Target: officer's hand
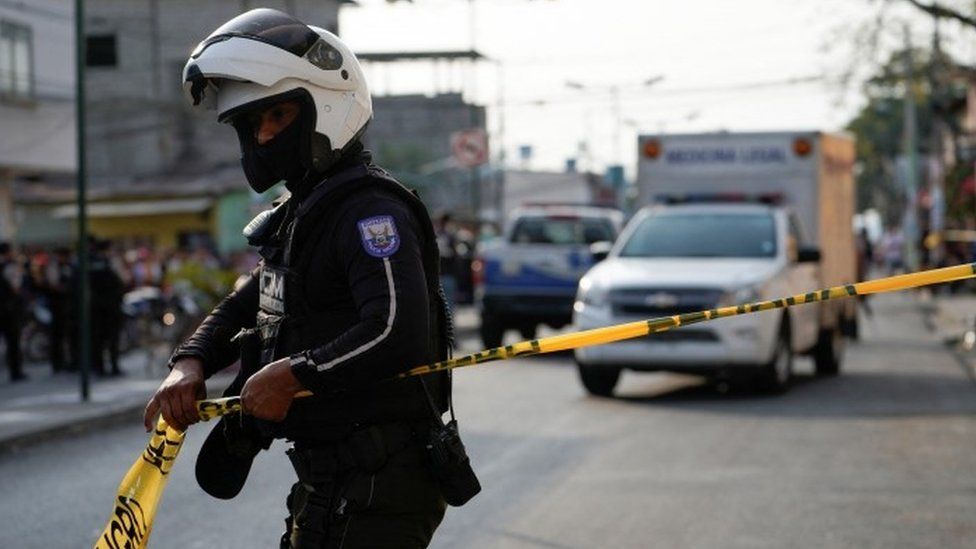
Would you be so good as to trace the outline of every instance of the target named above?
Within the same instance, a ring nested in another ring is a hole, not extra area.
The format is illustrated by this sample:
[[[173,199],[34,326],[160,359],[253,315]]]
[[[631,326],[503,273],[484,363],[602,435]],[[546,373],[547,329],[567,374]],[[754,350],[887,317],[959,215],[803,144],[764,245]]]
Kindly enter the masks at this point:
[[[287,357],[268,364],[248,379],[241,392],[242,411],[258,418],[278,422],[284,420],[295,394],[304,388],[292,372],[290,361]]]
[[[181,431],[185,430],[188,426],[199,421],[199,413],[196,406],[196,401],[206,397],[206,391],[203,372],[203,365],[200,360],[193,358],[184,358],[175,363],[170,373],[164,380],[146,406],[144,417],[144,424],[147,432],[151,430],[157,413],[161,411],[164,420],[171,426]]]

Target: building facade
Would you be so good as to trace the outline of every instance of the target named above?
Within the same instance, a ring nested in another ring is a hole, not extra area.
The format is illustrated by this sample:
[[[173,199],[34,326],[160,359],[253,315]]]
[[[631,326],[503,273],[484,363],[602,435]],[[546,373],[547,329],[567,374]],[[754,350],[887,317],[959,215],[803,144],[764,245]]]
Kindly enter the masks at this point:
[[[17,228],[19,215],[14,208],[14,197],[17,187],[45,177],[63,177],[76,171],[74,40],[73,3],[69,0],[34,0],[30,2],[0,2],[0,145],[0,240],[19,240]]]
[[[233,128],[216,123],[214,112],[191,108],[182,92],[182,67],[199,41],[228,19],[256,6],[280,9],[338,34],[338,13],[345,0],[85,0],[85,83],[86,105],[85,134],[90,229],[94,234],[114,240],[167,247],[203,242],[223,253],[246,246],[239,231],[265,200],[249,192],[239,166],[238,142]],[[11,10],[37,27],[27,35],[58,38],[33,45],[26,53],[16,45],[5,48],[11,77],[0,82],[11,91],[0,107],[18,111],[1,119],[7,128],[0,149],[0,176],[38,177],[35,172],[61,174],[61,182],[40,181],[28,192],[21,192],[20,220],[25,243],[44,245],[70,243],[76,222],[73,196],[75,163],[73,2],[69,0],[40,0],[28,3],[0,2],[0,16]],[[374,117],[364,139],[379,161],[421,194],[433,211],[446,210],[471,218],[476,208],[498,216],[501,179],[486,166],[479,169],[462,168],[452,159],[452,135],[471,128],[485,128],[485,108],[465,102],[460,93],[374,97]],[[22,44],[24,31],[3,23],[3,44]],[[12,225],[14,216],[0,211],[0,221]],[[20,60],[32,60],[26,70]],[[36,129],[33,133],[18,130],[24,127]]]
[[[116,241],[168,248],[204,244],[225,253],[246,246],[240,230],[259,205],[248,190],[239,166],[239,150],[234,129],[216,123],[214,112],[191,108],[182,93],[182,68],[196,44],[227,20],[256,6],[281,9],[315,25],[337,32],[339,0],[207,0],[89,0],[85,2],[86,59],[85,76],[86,110],[85,130],[90,232]],[[23,242],[40,245],[70,242],[76,217],[68,188],[52,188],[50,192],[25,192],[19,223],[29,228]],[[74,87],[73,13],[71,0],[43,1],[61,6],[60,17],[51,9],[22,8],[36,13],[40,23],[50,26],[53,19],[66,28],[37,32],[63,38],[63,43],[46,45],[64,65],[57,70],[72,76],[70,87]],[[70,155],[69,173],[75,170],[72,138]],[[73,106],[62,121],[73,121]],[[70,106],[74,96],[71,88],[65,102]],[[70,136],[75,131],[73,122],[68,128]]]
[[[432,96],[419,94],[373,96],[374,117],[364,135],[364,143],[374,154],[376,161],[391,171],[407,185],[416,189],[432,211],[450,211],[457,216],[472,217],[475,207],[482,213],[495,211],[497,207],[498,177],[485,167],[474,169],[464,168],[457,163],[452,146],[452,138],[456,133],[473,128],[485,129],[485,107],[466,102],[461,93],[445,93]]]
[[[237,163],[239,154],[236,136],[231,128],[217,124],[213,113],[190,108],[183,96],[182,69],[190,53],[200,41],[225,21],[249,9],[263,7],[283,10],[309,23],[337,33],[339,0],[206,0],[89,0],[86,4],[87,64],[86,71],[88,164],[92,184],[145,179],[160,174],[184,173],[197,174]]]

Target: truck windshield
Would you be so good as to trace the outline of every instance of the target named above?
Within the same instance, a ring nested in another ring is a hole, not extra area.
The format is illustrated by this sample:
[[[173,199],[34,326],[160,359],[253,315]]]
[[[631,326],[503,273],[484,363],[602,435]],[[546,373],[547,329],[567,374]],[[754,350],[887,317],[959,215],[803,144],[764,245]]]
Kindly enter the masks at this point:
[[[576,217],[541,216],[537,217],[525,217],[518,221],[512,233],[511,242],[525,244],[557,244],[561,245],[590,244],[600,241],[607,241],[612,242],[614,238],[614,230],[612,224],[604,219],[585,217]]]
[[[702,257],[716,258],[731,257],[752,257],[757,258],[774,257],[776,253],[776,243],[773,217],[769,214],[682,214],[653,215],[644,219],[623,247],[619,255],[623,257],[660,257],[679,258]]]

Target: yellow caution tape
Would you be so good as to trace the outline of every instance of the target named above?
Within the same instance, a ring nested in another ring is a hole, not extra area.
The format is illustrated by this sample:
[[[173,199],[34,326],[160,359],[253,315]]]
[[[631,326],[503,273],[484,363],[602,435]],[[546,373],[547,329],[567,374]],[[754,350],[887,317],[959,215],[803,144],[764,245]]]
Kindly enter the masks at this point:
[[[146,547],[152,527],[154,516],[174,462],[180,451],[185,434],[171,427],[160,417],[154,432],[144,451],[131,467],[119,485],[114,509],[108,523],[94,545],[95,549],[141,549]]]
[[[897,291],[976,277],[976,262],[900,275],[829,288],[789,297],[632,322],[536,339],[485,350],[464,356],[414,368],[398,376],[400,378],[431,373],[518,357],[569,350],[641,337],[687,325],[722,318],[853,296]],[[227,397],[196,402],[203,421],[241,410],[239,397]],[[302,390],[296,397],[310,396],[311,392]]]
[[[633,322],[521,342],[411,369],[397,377],[420,375],[517,357],[561,351],[631,339],[705,321],[821,301],[902,290],[976,277],[976,263],[971,263],[834,287],[784,298]],[[95,545],[95,549],[143,548],[148,541],[153,519],[170,471],[182,445],[184,434],[171,427],[160,417],[155,431],[142,455],[129,470],[119,487],[114,511],[108,524]],[[201,421],[205,421],[242,410],[239,396],[197,401]],[[311,392],[303,391],[295,397],[310,396]]]

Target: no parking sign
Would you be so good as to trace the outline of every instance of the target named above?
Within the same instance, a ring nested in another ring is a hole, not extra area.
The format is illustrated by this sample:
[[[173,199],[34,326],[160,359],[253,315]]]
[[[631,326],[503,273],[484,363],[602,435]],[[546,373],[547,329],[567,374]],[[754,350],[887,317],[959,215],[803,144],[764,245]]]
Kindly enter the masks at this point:
[[[470,129],[453,133],[451,137],[451,142],[454,159],[462,166],[469,168],[478,166],[486,163],[489,157],[488,140],[488,136],[484,129],[478,128]]]

